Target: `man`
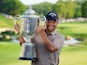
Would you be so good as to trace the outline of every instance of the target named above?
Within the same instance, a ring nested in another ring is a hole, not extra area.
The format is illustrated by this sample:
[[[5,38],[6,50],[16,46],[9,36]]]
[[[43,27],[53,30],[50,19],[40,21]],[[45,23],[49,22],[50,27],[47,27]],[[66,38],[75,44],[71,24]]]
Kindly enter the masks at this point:
[[[38,34],[35,34],[33,40],[31,41],[35,43],[37,48],[38,60],[33,62],[32,65],[58,65],[59,63],[59,57],[60,51],[63,46],[64,42],[64,38],[63,35],[60,34],[55,31],[57,30],[55,30],[57,26],[58,22],[58,17],[56,13],[54,12],[49,12],[46,17],[46,21],[47,19],[46,23],[46,27],[37,27],[36,33]],[[21,45],[24,41],[25,42],[22,36],[20,36],[19,38]],[[17,28],[16,29],[17,31]]]

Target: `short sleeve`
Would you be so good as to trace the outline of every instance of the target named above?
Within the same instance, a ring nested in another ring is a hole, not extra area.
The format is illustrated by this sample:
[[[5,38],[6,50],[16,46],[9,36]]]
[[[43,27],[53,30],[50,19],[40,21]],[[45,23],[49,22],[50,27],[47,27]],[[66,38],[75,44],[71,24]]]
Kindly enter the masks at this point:
[[[62,38],[55,39],[53,43],[54,43],[54,45],[59,49],[57,50],[61,50],[62,46],[63,48],[64,42],[64,37],[60,37]]]

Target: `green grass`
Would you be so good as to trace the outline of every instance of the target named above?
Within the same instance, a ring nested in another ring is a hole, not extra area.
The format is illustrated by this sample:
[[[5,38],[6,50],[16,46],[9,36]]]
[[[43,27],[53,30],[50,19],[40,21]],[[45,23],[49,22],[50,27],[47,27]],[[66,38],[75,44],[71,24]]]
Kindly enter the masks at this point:
[[[0,65],[25,65],[23,64],[29,65],[30,63],[30,61],[24,61],[18,60],[18,58],[20,54],[20,49],[19,44],[14,43],[10,42],[0,42]]]
[[[57,26],[57,31],[58,31],[66,36],[69,35],[76,38],[84,38],[82,39],[87,38],[87,30],[86,32],[87,28],[87,22],[72,22],[70,23],[59,23],[58,28]]]
[[[8,28],[6,27],[11,28],[15,27],[14,26],[14,20],[6,18],[1,14],[0,15],[0,28]]]
[[[75,52],[74,51],[70,52],[62,52],[60,56],[61,61],[60,59],[60,65],[87,65],[87,52],[85,51],[79,51]]]
[[[64,47],[61,52],[60,59],[60,65],[87,65],[87,45],[83,45],[82,46],[73,47],[75,46],[68,47]],[[19,54],[20,54],[19,51],[20,53],[20,48],[19,44],[14,43],[10,42],[0,42],[0,65],[31,65],[31,62],[29,61],[18,60]],[[82,43],[85,44],[84,43],[87,44],[87,42],[84,42]]]

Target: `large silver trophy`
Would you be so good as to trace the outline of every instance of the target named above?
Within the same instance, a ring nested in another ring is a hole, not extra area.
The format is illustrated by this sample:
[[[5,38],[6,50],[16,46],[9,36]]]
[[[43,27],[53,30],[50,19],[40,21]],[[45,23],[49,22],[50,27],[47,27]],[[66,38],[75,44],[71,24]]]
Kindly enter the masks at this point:
[[[25,41],[25,43],[23,43],[21,47],[21,51],[19,59],[22,60],[33,60],[37,59],[37,55],[36,48],[35,44],[31,42],[31,38],[35,31],[36,27],[38,27],[40,25],[44,25],[44,24],[46,20],[44,16],[39,16],[35,15],[35,11],[33,10],[31,9],[33,8],[29,8],[29,9],[25,11],[24,15],[19,16],[21,15],[16,15],[15,18],[15,23],[18,23],[20,26],[20,31],[23,36],[23,37]]]

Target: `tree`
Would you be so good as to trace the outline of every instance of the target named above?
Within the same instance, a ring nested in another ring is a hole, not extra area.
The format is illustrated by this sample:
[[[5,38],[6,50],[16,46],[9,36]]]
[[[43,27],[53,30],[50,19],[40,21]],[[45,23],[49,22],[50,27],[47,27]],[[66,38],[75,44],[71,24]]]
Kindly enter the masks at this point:
[[[82,17],[87,17],[87,1],[85,1],[82,5],[81,9],[82,11]]]
[[[82,9],[81,11],[82,4],[87,0],[75,0],[75,1],[77,4],[75,10],[75,15],[74,16],[75,18],[83,16],[82,15]]]
[[[75,14],[76,3],[74,1],[68,0],[66,1],[62,0],[58,0],[58,1],[55,5],[54,7],[56,8],[54,9],[58,14],[60,19],[63,18],[73,18]]]
[[[73,18],[75,14],[75,11],[77,3],[73,1],[67,1],[65,2],[67,10],[67,14],[66,18]]]
[[[81,17],[82,16],[81,9],[81,4],[78,4],[76,1],[77,4],[75,9],[75,13],[74,18]]]
[[[26,6],[22,4],[19,0],[0,0],[0,12],[2,13],[11,14],[9,15],[14,15],[23,13],[26,8]]]
[[[54,6],[55,13],[56,11],[60,19],[63,18],[67,17],[66,16],[66,12],[67,12],[64,2],[61,0],[59,0]]]
[[[52,11],[53,4],[46,2],[42,3],[34,5],[33,6],[34,11],[35,10],[37,14],[44,15],[45,15],[50,11]]]

